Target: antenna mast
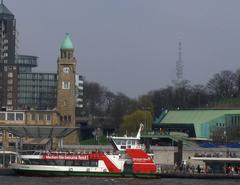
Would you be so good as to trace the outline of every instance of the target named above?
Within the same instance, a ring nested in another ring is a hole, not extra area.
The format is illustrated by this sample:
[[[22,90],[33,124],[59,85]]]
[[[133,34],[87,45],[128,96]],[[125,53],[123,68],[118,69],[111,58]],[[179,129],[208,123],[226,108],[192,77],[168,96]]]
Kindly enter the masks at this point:
[[[178,59],[176,63],[176,73],[177,81],[178,83],[182,81],[183,79],[183,68],[182,53],[182,43],[183,42],[179,41],[178,46]]]

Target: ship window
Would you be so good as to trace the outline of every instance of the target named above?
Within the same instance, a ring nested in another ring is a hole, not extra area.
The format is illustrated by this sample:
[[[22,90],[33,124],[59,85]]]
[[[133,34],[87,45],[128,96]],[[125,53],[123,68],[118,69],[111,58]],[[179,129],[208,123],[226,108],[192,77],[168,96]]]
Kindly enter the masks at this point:
[[[65,160],[55,160],[57,166],[64,166],[65,164]]]
[[[66,166],[73,166],[74,161],[72,160],[66,160]]]
[[[25,159],[24,160],[23,158],[22,163],[25,164],[29,165],[30,163],[30,161]]]
[[[116,145],[120,145],[121,143],[121,141],[119,140],[115,140]]]
[[[53,160],[46,160],[47,165],[56,165],[55,161]]]
[[[74,166],[81,166],[81,161],[76,161],[78,160],[74,161]]]
[[[82,166],[89,166],[89,161],[82,161]]]
[[[97,167],[98,165],[98,161],[93,160],[91,161],[90,162],[90,166],[93,167]]]
[[[121,144],[124,145],[126,145],[126,140],[121,140]]]
[[[121,149],[126,149],[126,146],[121,146]]]
[[[32,165],[39,165],[40,163],[40,161],[36,159],[31,159],[30,162]]]

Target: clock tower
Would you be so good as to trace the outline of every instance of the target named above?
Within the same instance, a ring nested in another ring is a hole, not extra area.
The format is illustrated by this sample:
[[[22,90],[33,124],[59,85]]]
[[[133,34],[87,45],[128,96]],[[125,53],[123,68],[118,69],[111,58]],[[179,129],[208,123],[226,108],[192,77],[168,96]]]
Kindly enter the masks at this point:
[[[57,111],[60,117],[60,125],[70,127],[75,127],[75,104],[76,100],[75,89],[75,84],[76,64],[76,60],[73,54],[74,52],[74,48],[69,34],[66,34],[66,35],[60,49],[60,55],[58,59],[58,69],[57,73],[58,77],[57,94]]]

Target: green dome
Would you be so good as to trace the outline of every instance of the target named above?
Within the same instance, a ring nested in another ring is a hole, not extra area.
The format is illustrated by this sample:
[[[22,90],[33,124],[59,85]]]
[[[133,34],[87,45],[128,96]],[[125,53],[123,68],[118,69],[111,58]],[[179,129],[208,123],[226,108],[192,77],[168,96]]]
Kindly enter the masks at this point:
[[[73,45],[72,41],[69,34],[67,33],[61,45],[61,49],[73,49],[74,48]]]

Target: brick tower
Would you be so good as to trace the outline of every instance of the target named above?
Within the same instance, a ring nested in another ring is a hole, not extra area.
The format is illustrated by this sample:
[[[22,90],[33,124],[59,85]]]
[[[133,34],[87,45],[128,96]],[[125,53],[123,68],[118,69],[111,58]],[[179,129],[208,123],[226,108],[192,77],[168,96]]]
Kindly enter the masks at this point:
[[[74,48],[69,34],[66,34],[66,35],[60,49],[60,55],[58,59],[58,69],[57,73],[58,77],[57,96],[57,112],[59,113],[60,117],[60,123],[62,126],[71,127],[75,127],[75,102],[76,104],[75,95],[75,86],[76,64],[76,60],[73,54],[74,52]]]

